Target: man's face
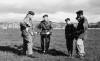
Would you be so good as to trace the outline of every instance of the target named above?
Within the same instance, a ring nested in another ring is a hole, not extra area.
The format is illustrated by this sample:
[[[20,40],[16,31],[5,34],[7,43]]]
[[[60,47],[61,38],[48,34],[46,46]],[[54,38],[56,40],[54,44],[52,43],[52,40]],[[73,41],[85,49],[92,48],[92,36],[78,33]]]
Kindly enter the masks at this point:
[[[64,22],[68,23],[68,21],[66,21]]]
[[[71,22],[72,21],[68,20],[67,19],[66,24],[71,24]]]
[[[80,20],[81,14],[77,14],[77,17],[76,19],[79,23]]]
[[[68,23],[69,20],[64,21],[67,23]]]
[[[77,14],[77,17],[80,17],[80,14]]]
[[[45,19],[47,22],[48,18],[49,17],[44,17],[44,21]]]
[[[32,18],[34,18],[32,17],[34,16],[29,14],[29,17]]]

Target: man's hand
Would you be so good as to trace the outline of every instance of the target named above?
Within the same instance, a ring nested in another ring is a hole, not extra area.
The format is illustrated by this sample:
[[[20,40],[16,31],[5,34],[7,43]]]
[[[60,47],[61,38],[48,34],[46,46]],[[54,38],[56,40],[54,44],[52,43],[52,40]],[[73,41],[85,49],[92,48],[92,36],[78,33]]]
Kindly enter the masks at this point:
[[[37,34],[37,32],[35,32],[33,33]]]
[[[26,29],[27,33],[29,30],[27,27]]]
[[[38,35],[41,33],[37,32],[33,32]]]
[[[47,35],[51,33],[49,32],[46,33]]]

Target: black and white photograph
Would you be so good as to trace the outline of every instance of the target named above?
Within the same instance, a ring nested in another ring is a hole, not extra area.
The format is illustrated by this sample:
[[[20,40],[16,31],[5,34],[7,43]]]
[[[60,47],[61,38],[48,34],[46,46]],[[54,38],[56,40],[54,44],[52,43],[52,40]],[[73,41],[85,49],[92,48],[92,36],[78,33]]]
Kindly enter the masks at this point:
[[[0,61],[100,61],[100,1],[98,0],[0,0]]]

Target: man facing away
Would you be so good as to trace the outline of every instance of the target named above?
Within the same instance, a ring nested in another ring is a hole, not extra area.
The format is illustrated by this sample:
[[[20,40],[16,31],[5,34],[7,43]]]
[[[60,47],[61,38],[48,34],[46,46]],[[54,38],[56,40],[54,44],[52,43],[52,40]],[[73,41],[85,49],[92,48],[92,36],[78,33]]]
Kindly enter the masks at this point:
[[[83,57],[85,55],[84,46],[84,40],[86,40],[86,35],[87,37],[86,33],[87,35],[88,26],[88,22],[86,18],[86,17],[83,16],[83,10],[80,10],[76,12],[77,16],[76,18],[78,22],[77,31],[76,30],[77,40],[77,55],[78,53],[80,57]]]
[[[49,46],[50,42],[50,38],[52,31],[52,27],[53,29],[51,22],[50,20],[49,22],[48,15],[46,13],[43,17],[43,19],[38,26],[39,31],[40,29],[41,42],[41,48],[43,53],[47,53]]]
[[[74,24],[70,23],[70,18],[66,18],[68,19],[65,19],[66,24],[65,28],[65,32],[66,44],[68,52],[68,54],[71,58],[73,55],[73,46],[74,48],[73,43],[75,36],[74,38],[74,34],[76,30],[76,27],[75,29]]]
[[[20,29],[22,33],[23,41],[23,52],[26,56],[27,53],[27,55],[32,56],[33,52],[32,48],[33,46],[32,40],[33,40],[34,33],[32,21],[32,17],[34,16],[34,12],[32,11],[28,11],[28,13],[27,13],[25,18],[24,19],[20,24]]]

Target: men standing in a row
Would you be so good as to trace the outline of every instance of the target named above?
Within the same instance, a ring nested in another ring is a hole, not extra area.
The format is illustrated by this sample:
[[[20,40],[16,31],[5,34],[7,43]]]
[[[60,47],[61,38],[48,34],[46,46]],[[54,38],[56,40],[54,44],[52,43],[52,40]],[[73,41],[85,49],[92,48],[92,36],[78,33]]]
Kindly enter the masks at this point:
[[[74,24],[70,23],[70,18],[65,19],[66,22],[65,31],[66,44],[68,52],[68,54],[71,58],[73,55],[73,46],[74,48],[73,43],[75,36],[74,34],[76,30],[76,27],[74,27]]]
[[[41,48],[43,53],[47,53],[49,47],[50,41],[50,37],[52,33],[52,25],[50,20],[49,22],[48,15],[44,15],[43,18],[43,19],[38,26],[38,29],[40,29],[41,42]]]
[[[88,28],[88,22],[86,18],[86,17],[83,16],[83,10],[80,10],[76,12],[77,16],[76,19],[77,19],[79,23],[78,24],[76,33],[77,37],[77,47],[78,51],[77,52],[80,56],[84,56],[85,53],[84,48],[84,40],[86,39],[86,35]]]
[[[28,13],[27,13],[25,18],[24,19],[20,24],[20,29],[22,33],[23,41],[23,53],[28,55],[31,56],[32,56],[33,52],[32,48],[33,46],[32,39],[33,41],[34,33],[32,21],[32,17],[34,14],[34,12],[32,11],[28,11]]]

